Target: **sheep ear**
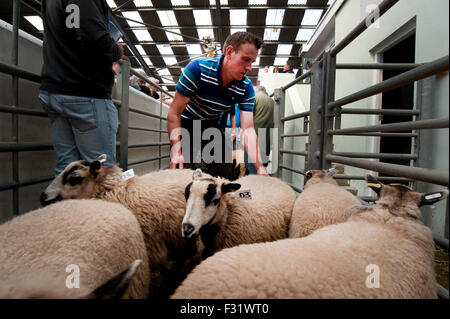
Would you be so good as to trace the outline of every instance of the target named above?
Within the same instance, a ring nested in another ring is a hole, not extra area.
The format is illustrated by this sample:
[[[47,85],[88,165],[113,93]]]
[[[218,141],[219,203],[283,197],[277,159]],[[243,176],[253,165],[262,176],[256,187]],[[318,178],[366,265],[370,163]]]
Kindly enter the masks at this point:
[[[202,177],[202,172],[200,168],[199,168],[195,170],[193,174],[192,179],[195,180]]]
[[[131,281],[135,275],[139,266],[142,262],[142,260],[135,260],[126,270],[111,279],[101,286],[97,288],[91,293],[81,299],[118,299],[123,297],[128,288]]]
[[[235,183],[225,183],[227,184],[222,184],[221,189],[222,195],[227,193],[230,192],[234,192],[241,188],[241,184]]]
[[[100,161],[96,160],[90,164],[89,169],[89,173],[94,177],[92,178],[96,178],[101,171],[102,163]]]
[[[431,193],[422,194],[419,205],[418,206],[420,207],[426,205],[431,205],[443,199],[447,198],[448,194],[448,190],[441,190],[443,191],[429,192]]]
[[[327,175],[331,177],[332,177],[338,173],[340,171],[334,166],[332,167],[327,171]]]
[[[305,171],[304,176],[307,178],[305,179],[310,179],[312,176],[313,175],[311,170],[306,170],[308,171]]]
[[[365,178],[367,182],[367,186],[370,187],[379,197],[382,188],[384,187],[384,184],[371,175],[366,173]]]
[[[98,161],[102,163],[106,161],[107,157],[107,155],[105,154],[103,154],[99,156],[94,160],[97,161]]]

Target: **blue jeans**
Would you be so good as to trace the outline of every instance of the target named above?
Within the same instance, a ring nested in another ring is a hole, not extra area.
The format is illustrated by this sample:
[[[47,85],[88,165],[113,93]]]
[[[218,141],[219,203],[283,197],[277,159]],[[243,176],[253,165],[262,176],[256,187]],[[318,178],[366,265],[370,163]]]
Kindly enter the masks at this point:
[[[106,166],[115,164],[116,145],[116,135],[118,127],[118,111],[111,100],[55,94],[40,90],[39,99],[45,111],[48,113],[52,130],[52,137],[54,149],[56,153],[56,160],[55,173],[58,174],[71,162],[83,159],[91,162],[96,159],[100,154],[107,154],[107,159],[104,165]]]

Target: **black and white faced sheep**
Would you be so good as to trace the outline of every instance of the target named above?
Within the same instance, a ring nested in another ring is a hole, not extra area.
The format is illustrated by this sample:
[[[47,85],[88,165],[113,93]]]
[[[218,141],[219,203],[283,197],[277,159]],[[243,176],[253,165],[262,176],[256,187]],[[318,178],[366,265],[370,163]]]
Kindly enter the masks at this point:
[[[358,198],[337,184],[333,177],[337,171],[334,167],[329,170],[311,170],[306,173],[308,180],[303,191],[298,197],[295,202],[289,229],[289,238],[303,237],[309,235],[315,230],[328,225],[346,221],[350,213],[348,209],[351,206],[360,204]]]
[[[205,247],[201,257],[206,258],[221,249],[244,244],[278,240],[287,237],[287,231],[295,199],[295,193],[286,183],[277,178],[254,175],[245,176],[232,183],[222,178],[205,177],[199,169],[193,173],[193,181],[186,186],[185,194],[186,200],[186,211],[181,231],[184,238],[196,238],[199,234]]]
[[[346,222],[326,226],[315,231],[307,237],[281,240],[274,242],[240,246],[221,251],[201,263],[193,271],[176,291],[172,298],[243,298],[247,299],[258,298],[437,298],[437,293],[434,266],[434,244],[431,230],[421,223],[419,206],[432,204],[447,197],[448,190],[424,194],[418,193],[405,186],[397,184],[385,185],[380,184],[380,199],[371,207],[358,205],[352,208],[352,215]]]
[[[147,249],[150,268],[152,273],[151,288],[151,297],[168,297],[185,276],[200,260],[200,255],[197,256],[197,246],[196,241],[185,240],[181,235],[180,230],[185,210],[184,188],[187,183],[191,180],[193,171],[188,169],[164,170],[152,172],[142,176],[136,176],[126,180],[122,179],[122,170],[117,166],[102,167],[101,162],[105,157],[101,157],[92,163],[81,161],[71,163],[55,179],[47,188],[41,196],[43,204],[62,199],[73,198],[97,198],[122,204],[135,214],[141,227]]]
[[[110,297],[147,298],[149,288],[149,269],[144,241],[137,218],[122,205],[98,200],[68,200],[39,209],[17,217],[10,221],[0,225],[0,298],[101,298]]]

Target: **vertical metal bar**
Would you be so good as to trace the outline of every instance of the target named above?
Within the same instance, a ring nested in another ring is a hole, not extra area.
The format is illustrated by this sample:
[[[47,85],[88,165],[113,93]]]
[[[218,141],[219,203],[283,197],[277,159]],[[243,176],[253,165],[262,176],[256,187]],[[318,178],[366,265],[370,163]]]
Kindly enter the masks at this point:
[[[322,126],[322,119],[324,106],[323,105],[324,100],[323,96],[324,72],[323,67],[324,63],[314,62],[312,67],[311,84],[310,111],[309,134],[309,142],[307,162],[304,168],[311,169],[321,169],[321,156],[320,158],[322,141],[321,134],[323,133]],[[320,157],[316,157],[318,153]]]
[[[276,160],[276,172],[275,176],[282,178],[282,173],[279,166],[283,164],[282,154],[280,151],[283,147],[283,140],[281,137],[282,134],[284,134],[284,123],[280,119],[284,117],[285,109],[285,92],[281,89],[275,89],[274,94],[274,122],[277,133],[277,146],[274,145],[273,156],[277,155]]]
[[[333,116],[334,110],[324,106],[323,119],[323,132],[322,136],[323,146],[321,151],[322,159],[322,165],[321,169],[326,169],[331,167],[331,163],[326,159],[326,155],[330,154],[333,150],[333,136],[326,133],[328,130],[333,129],[334,120]],[[324,105],[326,105],[330,102],[334,101],[335,95],[336,62],[336,56],[332,56],[327,52],[324,57],[325,59],[324,64],[325,68],[324,72],[325,76],[325,84],[323,88],[324,92]]]
[[[223,31],[222,22],[221,9],[220,0],[215,0],[216,10],[216,25],[218,25],[217,34],[218,32],[218,37],[221,47],[222,54],[225,54],[225,48],[223,47],[224,43],[222,29]]]
[[[13,5],[13,32],[12,34],[13,38],[13,42],[11,63],[16,66],[18,66],[19,34],[20,12],[20,0],[14,0]],[[18,76],[13,75],[12,78],[12,107],[19,107],[19,80]],[[19,180],[19,152],[12,152],[12,162],[13,182],[18,184]],[[18,144],[19,140],[18,114],[12,114],[12,141]],[[19,188],[13,188],[13,215],[16,216],[19,214]]]
[[[120,129],[119,133],[120,149],[120,166],[124,171],[128,170],[128,126],[129,92],[130,63],[130,62],[124,60],[120,60],[119,63],[120,68],[118,80],[117,84],[121,95],[120,97],[121,103],[119,110],[119,115]]]
[[[161,144],[162,142],[162,131],[161,133],[162,127],[162,120],[160,117],[159,122],[159,131],[160,129],[159,136],[159,143]],[[158,163],[159,161],[158,167],[159,171],[161,169],[161,165],[162,159],[161,160],[162,155],[162,151],[161,149],[162,147],[160,144],[159,149],[159,158]],[[159,114],[161,118],[162,114],[162,112],[163,102],[162,104],[163,93],[164,92],[160,91],[160,109]]]

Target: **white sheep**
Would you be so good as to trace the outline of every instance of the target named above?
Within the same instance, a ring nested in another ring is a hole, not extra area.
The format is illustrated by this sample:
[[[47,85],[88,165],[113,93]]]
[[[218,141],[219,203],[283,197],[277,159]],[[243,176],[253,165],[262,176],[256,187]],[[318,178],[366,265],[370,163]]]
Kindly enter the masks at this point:
[[[186,186],[186,213],[183,220],[182,233],[184,238],[196,238],[199,234],[205,247],[201,257],[206,258],[221,249],[244,244],[278,240],[287,237],[288,227],[295,199],[295,194],[292,188],[278,178],[254,175],[245,176],[231,183],[225,179],[203,176],[199,169],[193,173],[193,181]]]
[[[293,209],[292,216],[289,228],[289,238],[303,237],[309,235],[315,230],[330,224],[334,224],[346,221],[350,213],[348,207],[361,204],[357,197],[338,185],[336,181],[332,178],[337,171],[334,167],[329,170],[310,170],[305,173],[308,180],[302,192],[297,198]]]
[[[146,250],[139,224],[133,214],[120,204],[96,200],[68,200],[39,209],[17,217],[10,221],[0,225],[0,298],[74,298],[95,297],[102,298],[106,296],[113,297],[122,295],[124,287],[117,287],[124,275],[129,276],[136,272],[135,276],[131,281],[128,290],[124,296],[131,298],[146,298],[148,294],[150,276]],[[131,266],[131,274],[122,274],[117,278],[112,278]],[[139,264],[134,260],[141,260],[141,265],[136,269]]]
[[[177,290],[172,298],[324,298],[437,298],[437,292],[434,271],[434,244],[431,230],[421,223],[419,206],[432,204],[448,196],[447,190],[425,194],[418,193],[403,185],[398,184],[384,185],[380,184],[382,189],[379,200],[372,207],[356,206],[352,208],[353,214],[346,222],[327,226],[317,230],[307,237],[281,240],[276,242],[240,246],[221,251],[198,265]]]
[[[70,198],[96,198],[120,203],[129,209],[137,218],[142,230],[149,260],[149,264],[152,276],[150,287],[151,297],[168,297],[184,278],[187,273],[200,261],[200,256],[197,252],[196,241],[185,240],[179,233],[185,210],[184,188],[191,179],[193,170],[184,169],[155,171],[142,176],[135,176],[126,180],[122,179],[122,170],[117,166],[102,167],[101,162],[107,157],[101,156],[95,162],[77,161],[69,164],[55,179],[47,188],[41,196],[42,205],[58,200]]]

